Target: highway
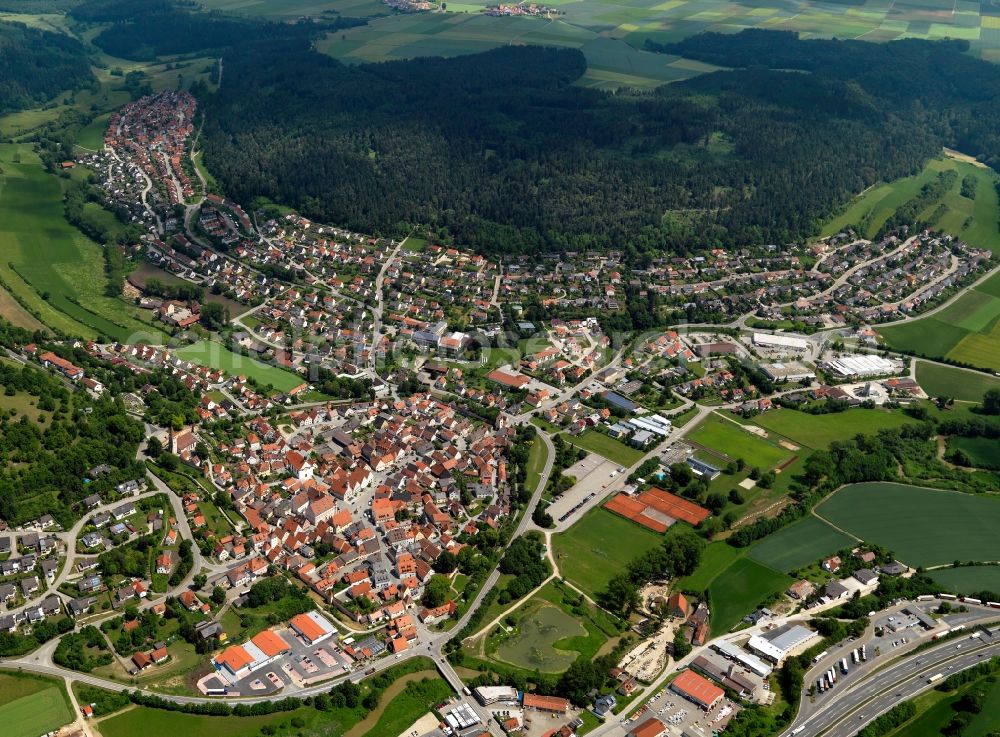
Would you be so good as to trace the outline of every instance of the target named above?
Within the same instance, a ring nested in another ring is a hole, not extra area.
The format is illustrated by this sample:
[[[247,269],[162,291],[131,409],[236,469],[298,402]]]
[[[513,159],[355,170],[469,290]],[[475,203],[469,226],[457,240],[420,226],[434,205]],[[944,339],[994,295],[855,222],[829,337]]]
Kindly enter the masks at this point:
[[[832,737],[853,737],[859,730],[892,707],[933,687],[926,679],[940,672],[946,677],[992,657],[1000,656],[1000,642],[987,641],[982,643],[965,636],[957,639],[947,641],[936,647],[908,657],[875,671],[866,678],[838,693],[836,689],[817,699],[828,698],[826,706],[804,720],[796,719],[783,736],[791,736],[795,730],[804,727],[803,731],[795,732],[796,737],[813,737],[822,734]]]

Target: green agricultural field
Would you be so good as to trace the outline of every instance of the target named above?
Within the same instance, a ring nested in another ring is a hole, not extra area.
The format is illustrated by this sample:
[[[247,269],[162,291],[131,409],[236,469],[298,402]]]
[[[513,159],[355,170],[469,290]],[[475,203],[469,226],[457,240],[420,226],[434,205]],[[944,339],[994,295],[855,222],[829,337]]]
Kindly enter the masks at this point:
[[[279,391],[287,391],[303,383],[303,379],[295,374],[280,368],[263,363],[247,356],[234,353],[220,343],[203,340],[175,351],[180,358],[221,370],[231,375],[244,375],[254,379],[264,386],[269,384]]]
[[[726,633],[736,625],[759,604],[773,594],[782,592],[793,582],[789,576],[743,556],[737,560],[714,579],[708,589],[712,613],[711,622],[711,636],[715,637]]]
[[[63,217],[61,179],[45,172],[37,155],[26,145],[0,144],[0,252],[0,276],[8,288],[39,314],[43,322],[66,333],[91,338],[101,335],[124,341],[162,342],[164,334],[144,320],[140,310],[122,300],[105,296],[106,281],[102,249],[69,224]]]
[[[708,589],[712,581],[739,559],[746,554],[747,549],[736,548],[723,541],[716,541],[707,545],[703,553],[697,569],[689,576],[679,579],[677,584],[683,591],[702,592]]]
[[[792,452],[747,430],[745,426],[730,420],[717,412],[709,416],[686,436],[689,440],[714,450],[734,460],[741,458],[749,465],[754,465],[764,469],[774,468],[790,457]]]
[[[973,595],[977,592],[984,591],[990,591],[1000,593],[1000,566],[992,565],[984,565],[932,570],[928,574],[945,589],[961,594]]]
[[[959,449],[965,452],[970,458],[974,467],[996,470],[1000,470],[1000,439],[995,438],[969,437],[950,437],[947,446],[949,451]]]
[[[827,237],[850,227],[857,229],[867,238],[873,238],[895,210],[916,196],[922,187],[943,171],[953,170],[959,175],[952,188],[922,213],[921,217],[930,217],[940,203],[947,208],[942,216],[931,224],[974,245],[1000,253],[1000,237],[998,197],[995,186],[998,178],[992,170],[970,163],[949,158],[938,158],[930,161],[919,174],[869,189],[848,206],[842,213],[823,226],[820,234]],[[975,198],[970,199],[961,195],[962,178],[972,176],[977,182]]]
[[[22,683],[10,684],[11,694],[6,693],[9,681],[15,677],[5,675],[0,692],[0,701],[4,702],[0,709],[0,723],[4,724],[3,733],[6,737],[35,737],[57,729],[72,721],[74,717],[63,685],[54,681],[40,682],[42,687],[38,690],[34,690],[36,681],[29,681],[31,685],[27,687]]]
[[[913,420],[899,411],[876,409],[851,408],[844,412],[816,415],[785,408],[777,408],[753,418],[755,424],[786,437],[797,444],[817,449],[825,448],[832,442],[848,439],[860,433],[871,434],[882,429],[899,427]]]
[[[576,437],[565,433],[562,437],[565,441],[580,448],[597,454],[615,463],[628,467],[638,462],[644,456],[643,452],[595,430],[591,429]]]
[[[925,361],[916,361],[915,378],[930,397],[948,396],[961,401],[978,402],[989,388],[1000,388],[1000,379],[981,372],[968,371]]]
[[[588,512],[565,532],[552,535],[553,552],[562,575],[592,598],[605,588],[610,580],[621,573],[630,561],[659,544],[663,536],[599,507]]]
[[[849,533],[892,550],[900,560],[912,566],[930,566],[950,563],[955,560],[970,561],[991,561],[997,558],[995,532],[1000,524],[1000,499],[893,483],[861,483],[844,487],[817,506],[815,514]]]
[[[587,632],[578,621],[555,605],[544,604],[522,618],[517,633],[500,644],[496,655],[498,659],[529,671],[537,670],[547,673],[559,673],[566,670],[577,657],[577,652],[564,650],[555,645],[556,641],[586,636]]]
[[[751,548],[748,555],[752,559],[775,570],[790,571],[804,567],[827,555],[831,554],[842,548],[851,546],[856,540],[814,517],[808,517],[768,536]]]
[[[953,302],[943,309],[929,316],[900,324],[879,328],[879,332],[890,347],[914,352],[929,357],[943,357],[976,366],[1000,371],[1000,284],[1000,272],[974,288],[963,293]]]

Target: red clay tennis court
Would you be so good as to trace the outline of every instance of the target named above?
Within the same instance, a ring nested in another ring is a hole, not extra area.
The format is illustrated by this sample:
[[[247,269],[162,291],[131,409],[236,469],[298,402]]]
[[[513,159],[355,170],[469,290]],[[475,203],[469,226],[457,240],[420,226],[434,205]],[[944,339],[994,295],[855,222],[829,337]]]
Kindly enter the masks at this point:
[[[663,533],[678,519],[695,526],[711,514],[707,509],[661,489],[654,487],[633,498],[621,492],[604,505],[610,511],[644,526],[656,532]]]

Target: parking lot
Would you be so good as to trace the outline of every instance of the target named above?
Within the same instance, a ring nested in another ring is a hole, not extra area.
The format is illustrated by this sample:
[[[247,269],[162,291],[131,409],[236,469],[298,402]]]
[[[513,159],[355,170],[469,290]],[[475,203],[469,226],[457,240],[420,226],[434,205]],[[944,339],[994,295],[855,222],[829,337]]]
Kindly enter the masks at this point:
[[[231,686],[222,676],[213,674],[202,679],[198,686],[203,690],[229,687],[229,695],[267,695],[278,691],[290,685],[300,687],[339,676],[352,670],[354,660],[340,648],[338,641],[334,636],[318,644],[311,645],[289,628],[274,630],[291,647],[291,652],[276,659],[242,677],[236,684]]]
[[[564,473],[577,479],[577,483],[546,509],[554,519],[559,520],[566,515],[575,513],[574,508],[585,503],[595,495],[600,496],[604,489],[619,478],[618,464],[591,453],[566,470]]]
[[[694,727],[709,735],[715,732],[721,732],[742,707],[728,698],[723,698],[712,710],[706,711],[667,688],[663,688],[647,701],[645,709],[636,713],[629,722],[622,724],[627,730],[651,717],[655,717],[665,724],[674,728],[673,734],[680,734],[685,728]]]

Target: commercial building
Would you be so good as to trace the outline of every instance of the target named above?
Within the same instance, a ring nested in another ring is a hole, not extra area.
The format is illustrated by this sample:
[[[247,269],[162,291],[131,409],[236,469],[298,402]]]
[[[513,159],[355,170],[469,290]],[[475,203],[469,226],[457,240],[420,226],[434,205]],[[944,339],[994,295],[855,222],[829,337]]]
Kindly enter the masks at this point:
[[[290,646],[275,632],[271,630],[264,630],[242,645],[235,645],[231,646],[218,655],[213,661],[218,672],[233,684],[252,672],[271,663],[279,657],[290,652]]]
[[[657,718],[651,717],[635,727],[633,730],[628,733],[628,737],[662,737],[668,734],[666,726]]]
[[[801,338],[797,338],[786,335],[776,334],[754,333],[752,339],[754,345],[767,348],[778,348],[805,351],[808,347],[808,341]]]
[[[731,643],[724,641],[719,642],[711,647],[725,657],[737,662],[751,672],[763,678],[769,677],[773,670],[772,666],[755,656],[747,652],[741,648]]]
[[[315,610],[304,614],[297,615],[290,620],[289,624],[294,631],[311,645],[321,642],[336,633],[334,626]]]
[[[800,625],[785,625],[759,635],[752,636],[746,646],[764,658],[776,664],[780,664],[792,651],[819,636],[816,632]]]
[[[524,708],[555,713],[567,713],[570,705],[567,699],[559,697],[523,693],[522,702]]]
[[[503,702],[517,702],[517,691],[509,686],[476,687],[473,693],[479,702],[485,706],[496,703]]]
[[[724,691],[696,672],[689,669],[679,674],[670,685],[671,690],[706,710],[712,709],[724,697]]]

